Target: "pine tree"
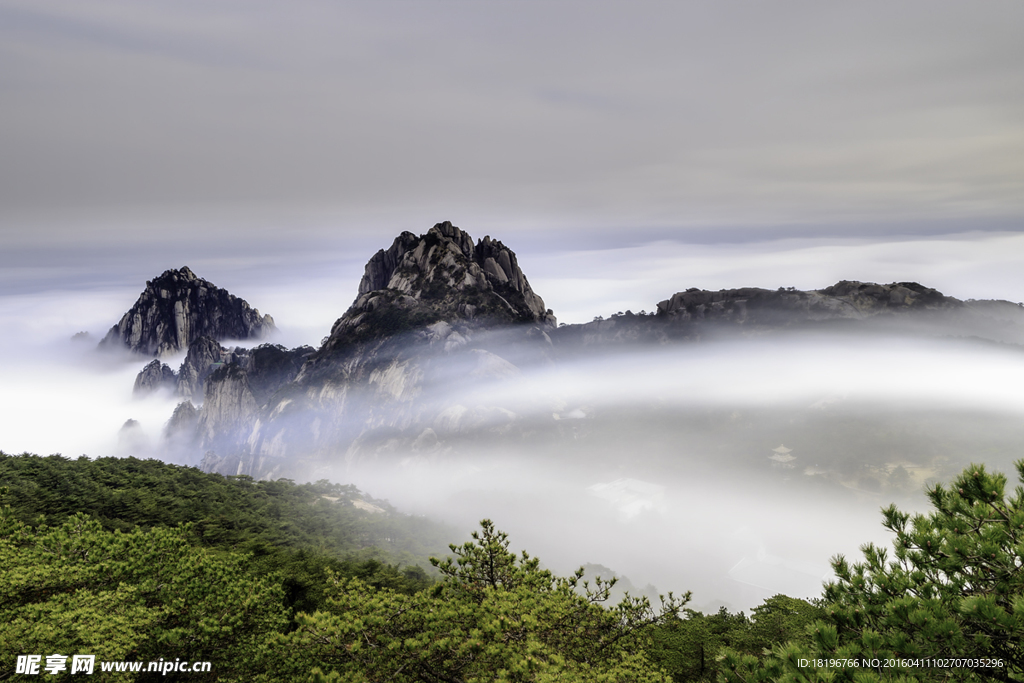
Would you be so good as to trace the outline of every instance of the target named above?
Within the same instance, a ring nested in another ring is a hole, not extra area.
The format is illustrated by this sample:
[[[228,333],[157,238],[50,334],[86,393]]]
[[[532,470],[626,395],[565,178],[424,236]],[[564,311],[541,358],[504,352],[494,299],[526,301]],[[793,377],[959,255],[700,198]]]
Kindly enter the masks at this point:
[[[1019,486],[1007,497],[1005,475],[988,473],[982,465],[971,465],[948,488],[938,484],[927,492],[934,510],[929,514],[909,515],[892,506],[883,510],[883,525],[895,534],[892,557],[887,549],[870,544],[863,546],[864,561],[852,564],[840,555],[832,561],[838,580],[825,588],[829,619],[810,626],[811,646],[778,646],[770,659],[763,662],[731,652],[725,655],[728,681],[793,680],[1024,680],[1024,487]],[[814,666],[813,661],[823,659],[859,662],[859,666]],[[1024,459],[1016,464],[1019,477],[1024,483]],[[879,666],[863,666],[877,659]],[[940,662],[944,666],[921,666]]]
[[[624,683],[668,683],[669,679],[644,658],[648,626],[676,613],[690,596],[676,599],[670,594],[657,612],[646,598],[628,598],[611,609],[603,607],[614,581],[582,584],[583,568],[569,578],[555,577],[525,552],[518,556],[508,550],[508,537],[486,519],[470,543],[451,547],[453,557],[434,561],[443,577],[437,585],[410,597],[384,589],[373,591],[357,580],[333,579],[334,591],[324,612],[298,616],[299,629],[279,639],[266,679],[358,680],[407,682],[478,681],[602,681]]]

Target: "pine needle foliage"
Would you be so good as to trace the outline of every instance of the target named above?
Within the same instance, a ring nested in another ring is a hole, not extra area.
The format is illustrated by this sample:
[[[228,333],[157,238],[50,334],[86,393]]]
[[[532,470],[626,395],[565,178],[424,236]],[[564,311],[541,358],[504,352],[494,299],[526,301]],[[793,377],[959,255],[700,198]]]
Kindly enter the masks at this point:
[[[675,598],[670,593],[657,611],[646,598],[627,598],[612,608],[603,607],[614,581],[581,584],[582,568],[570,578],[555,577],[525,552],[518,556],[508,550],[508,537],[486,519],[469,543],[451,547],[452,557],[434,561],[443,578],[438,584],[411,597],[384,590],[371,592],[360,581],[335,579],[327,610],[299,617],[300,629],[281,637],[278,652],[287,653],[284,661],[279,659],[267,665],[278,669],[264,680],[311,678],[320,681],[470,682],[497,681],[510,682],[601,681],[623,683],[667,683],[672,680],[645,658],[649,626],[676,614],[690,597]]]
[[[260,551],[260,546],[300,549],[319,548],[336,557],[361,555],[396,562],[412,563],[444,551],[450,538],[459,532],[420,517],[400,513],[386,502],[371,498],[352,485],[335,484],[325,480],[301,485],[287,479],[259,481],[247,476],[224,476],[150,459],[104,457],[71,459],[62,456],[10,455],[0,452],[0,485],[8,487],[7,501],[17,519],[34,524],[42,514],[48,524],[57,524],[75,513],[84,512],[100,522],[105,529],[128,531],[139,525],[144,528],[192,523],[194,531],[206,545]],[[371,504],[379,513],[359,508],[357,502]]]
[[[9,455],[0,452],[0,485],[8,489],[4,498],[12,518],[32,526],[55,526],[84,513],[103,530],[127,533],[188,525],[188,535],[192,543],[217,552],[246,554],[252,571],[261,574],[279,573],[286,604],[296,611],[315,611],[323,600],[324,574],[328,569],[341,576],[357,577],[371,586],[385,586],[401,592],[415,592],[432,583],[428,557],[446,547],[446,540],[459,535],[455,530],[420,517],[400,513],[384,501],[369,498],[354,486],[322,481],[301,485],[288,480],[256,481],[246,476],[227,477],[158,461],[132,458],[66,458],[61,456]],[[377,511],[362,510],[356,503],[372,505]]]
[[[987,472],[983,465],[970,465],[949,487],[937,484],[927,492],[934,511],[911,516],[891,505],[883,510],[883,526],[895,534],[891,557],[888,549],[869,544],[862,547],[863,562],[852,563],[838,555],[832,564],[838,580],[825,586],[828,618],[809,626],[810,646],[791,643],[774,648],[769,659],[761,661],[729,651],[724,658],[727,681],[945,681],[1024,681],[1024,487],[1018,486],[1008,496],[1005,475]],[[1024,483],[1024,460],[1016,464],[1020,480]],[[818,661],[832,662],[824,666],[813,665]]]

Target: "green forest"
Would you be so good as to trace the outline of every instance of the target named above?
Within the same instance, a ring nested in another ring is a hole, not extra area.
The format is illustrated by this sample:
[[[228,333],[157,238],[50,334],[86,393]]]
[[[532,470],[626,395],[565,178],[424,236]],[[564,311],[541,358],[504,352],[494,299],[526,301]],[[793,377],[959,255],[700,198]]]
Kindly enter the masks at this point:
[[[609,605],[615,579],[584,581],[582,568],[572,576],[556,576],[528,553],[512,554],[508,536],[486,519],[464,544],[450,544],[462,532],[394,509],[351,486],[221,476],[151,460],[0,454],[0,680],[27,680],[35,672],[51,680],[73,680],[84,674],[48,664],[48,656],[94,655],[100,680],[431,682],[536,681],[678,682],[685,681],[1024,681],[1024,488],[1008,491],[1006,477],[973,464],[950,484],[930,487],[931,513],[912,517],[893,506],[882,511],[882,524],[893,533],[893,551],[866,544],[856,561],[838,556],[832,563],[837,577],[813,603],[777,594],[747,613],[704,613],[687,608],[690,594],[627,598]],[[211,662],[209,672],[100,671],[100,662]],[[23,671],[26,655],[38,655],[37,672]],[[1024,482],[1024,460],[1016,466]]]

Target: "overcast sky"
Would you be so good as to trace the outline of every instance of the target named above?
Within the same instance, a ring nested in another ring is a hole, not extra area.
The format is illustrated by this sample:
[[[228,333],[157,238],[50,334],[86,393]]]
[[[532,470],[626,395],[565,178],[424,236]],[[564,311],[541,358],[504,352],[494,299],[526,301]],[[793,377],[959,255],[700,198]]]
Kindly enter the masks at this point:
[[[180,263],[160,258],[271,264],[283,254],[339,253],[359,264],[401,230],[421,232],[437,221],[450,219],[477,237],[491,233],[516,250],[529,277],[552,280],[541,261],[547,255],[589,250],[664,249],[658,245],[746,245],[784,238],[814,246],[835,238],[863,245],[949,236],[963,243],[1024,229],[1024,5],[1019,2],[587,2],[397,1],[348,2],[0,0],[0,265],[21,279],[25,268],[56,266],[94,274],[122,269],[134,282]],[[1024,299],[1024,282],[996,291],[952,293]],[[701,282],[664,283],[663,296]],[[734,286],[777,283],[738,278]]]

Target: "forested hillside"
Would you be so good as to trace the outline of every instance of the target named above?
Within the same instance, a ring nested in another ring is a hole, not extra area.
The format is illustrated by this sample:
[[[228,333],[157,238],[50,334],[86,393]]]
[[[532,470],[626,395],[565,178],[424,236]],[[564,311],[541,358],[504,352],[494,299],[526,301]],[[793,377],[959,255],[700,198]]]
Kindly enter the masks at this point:
[[[248,563],[256,572],[278,571],[282,576],[288,605],[307,610],[316,607],[326,567],[344,576],[358,576],[371,583],[410,593],[428,584],[429,556],[445,553],[450,542],[466,534],[424,518],[398,512],[386,502],[369,497],[353,486],[321,482],[300,485],[288,480],[256,481],[247,476],[227,477],[158,461],[129,458],[70,459],[59,456],[11,455],[0,453],[0,486],[8,489],[4,498],[14,519],[33,525],[58,526],[77,514],[86,514],[105,531],[149,530],[188,525],[183,537],[196,546],[218,551],[251,555]]]
[[[612,581],[583,581],[584,569],[569,577],[555,576],[527,553],[511,554],[507,536],[486,519],[471,540],[432,560],[433,579],[419,566],[402,567],[393,559],[426,549],[447,531],[422,519],[405,516],[347,486],[222,477],[151,461],[2,455],[0,463],[0,680],[10,679],[30,654],[44,660],[89,653],[99,662],[211,662],[210,670],[180,675],[180,680],[239,681],[474,681],[603,681],[624,683],[702,681],[1024,681],[1024,488],[1007,495],[1005,477],[973,465],[951,484],[930,489],[934,512],[911,517],[892,506],[884,511],[883,524],[895,534],[893,553],[867,544],[860,564],[838,556],[833,563],[837,578],[814,604],[780,595],[767,600],[749,614],[703,614],[686,608],[689,597],[628,597],[611,607]],[[158,672],[103,669],[103,680],[170,680]],[[54,665],[53,680],[72,678],[72,672]]]
[[[42,514],[51,525],[79,512],[89,514],[109,530],[129,530],[137,525],[145,528],[190,523],[203,545],[253,551],[262,547],[316,549],[338,558],[367,553],[385,561],[425,564],[431,553],[443,552],[459,532],[427,519],[400,513],[385,501],[373,499],[352,485],[335,484],[325,480],[301,485],[286,479],[258,482],[245,475],[227,477],[159,461],[130,458],[67,459],[58,455],[42,457],[32,455],[12,456],[0,452],[0,485],[8,487],[8,499],[17,518],[32,523]]]

